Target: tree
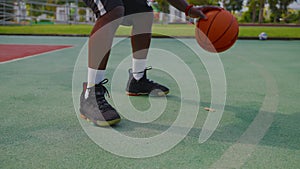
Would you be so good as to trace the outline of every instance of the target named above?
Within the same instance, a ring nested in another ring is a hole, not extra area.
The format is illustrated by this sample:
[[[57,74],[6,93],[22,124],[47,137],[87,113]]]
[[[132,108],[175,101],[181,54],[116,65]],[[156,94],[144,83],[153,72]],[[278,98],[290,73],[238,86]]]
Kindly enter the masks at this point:
[[[236,11],[240,11],[242,9],[243,5],[243,0],[223,0],[223,2],[222,2],[225,9],[234,13]]]
[[[271,18],[273,21],[274,22],[279,22],[280,20],[280,18],[284,18],[285,20],[285,18],[288,14],[288,8],[287,10],[288,5],[292,3],[293,2],[295,1],[293,0],[268,0],[272,14],[271,13]]]
[[[266,0],[260,0],[259,3],[259,15],[258,22],[261,23],[263,22],[263,17],[264,19],[263,14],[264,16],[264,11]]]
[[[50,12],[52,13],[47,13],[52,16],[54,15],[56,11],[56,7],[55,6],[51,6],[47,5],[45,6],[45,10],[49,11]],[[55,4],[55,0],[47,0],[47,4]]]
[[[253,23],[257,22],[255,21],[258,20],[258,16],[257,18],[259,11],[259,1],[261,0],[249,0],[248,3],[248,5],[251,17],[251,22]]]

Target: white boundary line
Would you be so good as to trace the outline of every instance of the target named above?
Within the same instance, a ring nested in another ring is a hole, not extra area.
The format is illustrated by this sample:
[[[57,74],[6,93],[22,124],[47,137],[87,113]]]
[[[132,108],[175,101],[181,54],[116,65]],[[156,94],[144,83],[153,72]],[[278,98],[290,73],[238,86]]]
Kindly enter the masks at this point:
[[[278,102],[279,104],[278,88],[276,84],[276,81],[269,72],[264,69],[263,66],[258,64],[251,61],[247,61],[251,64],[258,68],[258,70],[262,76],[265,80],[266,92],[264,100],[258,114],[248,128],[237,141],[237,142],[228,148],[220,158],[209,168],[214,169],[229,169],[233,168],[237,169],[241,168],[247,161],[247,160],[252,154],[255,150],[257,145],[260,141],[265,135],[272,123],[274,114],[277,110]],[[247,59],[241,58],[245,60]]]

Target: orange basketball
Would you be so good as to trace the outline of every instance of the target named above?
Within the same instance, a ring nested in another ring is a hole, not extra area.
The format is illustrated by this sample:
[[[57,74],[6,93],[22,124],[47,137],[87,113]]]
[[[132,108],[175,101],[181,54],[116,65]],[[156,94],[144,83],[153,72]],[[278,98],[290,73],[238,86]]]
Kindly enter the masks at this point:
[[[239,30],[238,22],[237,21],[235,17],[229,12],[223,9],[219,10],[211,10],[205,13],[206,17],[207,15],[207,20],[201,19],[199,21],[196,28],[196,38],[198,43],[201,47],[207,51],[216,53],[222,52],[230,48],[236,41],[238,36]]]

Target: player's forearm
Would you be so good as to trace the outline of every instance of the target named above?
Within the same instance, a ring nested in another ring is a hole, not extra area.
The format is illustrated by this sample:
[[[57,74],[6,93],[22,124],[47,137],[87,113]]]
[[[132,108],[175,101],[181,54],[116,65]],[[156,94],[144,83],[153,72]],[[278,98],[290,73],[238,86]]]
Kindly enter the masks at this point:
[[[179,10],[183,12],[184,12],[187,6],[188,6],[188,2],[185,0],[167,0],[170,4]]]

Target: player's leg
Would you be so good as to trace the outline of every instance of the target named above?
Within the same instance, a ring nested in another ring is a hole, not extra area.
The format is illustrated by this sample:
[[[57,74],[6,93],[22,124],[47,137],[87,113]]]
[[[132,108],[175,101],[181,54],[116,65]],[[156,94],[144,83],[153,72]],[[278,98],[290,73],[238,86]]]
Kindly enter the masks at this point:
[[[143,13],[139,13],[134,15],[132,19],[133,19],[132,24],[131,41],[133,57],[132,60],[132,71],[135,72],[141,72],[145,71],[148,52],[150,45],[151,41],[151,37],[153,18],[153,13],[151,12],[147,12]],[[134,78],[138,80],[142,78],[143,77],[143,73],[136,73],[132,75],[134,76]]]
[[[146,71],[150,69],[146,69],[147,57],[150,44],[151,40],[151,36],[153,19],[153,15],[152,10],[142,4],[140,4],[139,13],[133,15],[129,15],[133,28],[132,29],[131,41],[132,47],[133,56],[132,61],[132,68],[130,71],[129,79],[126,90],[128,95],[135,96],[142,95],[146,94],[146,95],[150,94],[158,96],[162,96],[166,95],[170,90],[166,87],[154,82],[147,79]],[[144,9],[144,12],[140,12]]]
[[[109,56],[110,50],[115,32],[121,22],[121,18],[124,14],[124,8],[121,0],[117,1],[101,0],[96,2],[93,0],[85,0],[86,4],[92,9],[98,18],[93,28],[89,39],[88,52],[88,83],[84,85],[84,89],[81,95],[80,100],[80,107],[81,117],[90,121],[97,125],[102,126],[107,126],[115,124],[120,121],[120,117],[116,110],[106,101],[105,97],[105,93],[107,93],[107,90],[104,86],[108,79],[104,79],[105,71],[107,63]]]
[[[89,39],[88,50],[88,66],[90,69],[97,70],[105,70],[108,60],[113,39],[114,36],[116,31],[122,20],[122,17],[124,13],[124,7],[122,6],[118,6],[108,12],[104,15],[98,18],[93,28]],[[88,87],[91,87],[98,83],[104,79],[104,76],[99,79],[96,75],[95,79],[94,77],[90,77],[88,80]]]

